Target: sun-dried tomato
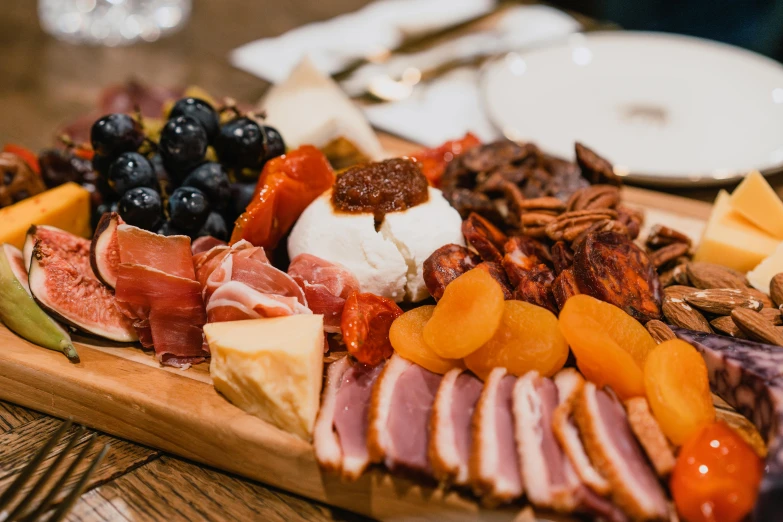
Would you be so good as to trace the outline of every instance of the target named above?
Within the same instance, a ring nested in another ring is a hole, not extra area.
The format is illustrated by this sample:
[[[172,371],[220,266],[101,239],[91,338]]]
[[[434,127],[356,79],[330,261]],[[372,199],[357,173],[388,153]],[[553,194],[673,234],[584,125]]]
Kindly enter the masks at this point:
[[[411,155],[416,161],[420,163],[422,172],[428,180],[432,186],[439,186],[440,179],[444,172],[446,167],[454,158],[470,148],[480,145],[481,143],[477,137],[471,133],[467,133],[462,139],[448,141],[439,146],[434,148],[424,149]]]
[[[371,366],[375,366],[392,355],[393,349],[389,340],[389,332],[392,322],[404,312],[390,299],[369,293],[354,292],[347,299],[342,313],[341,326],[343,338],[349,352],[360,362]]]
[[[37,174],[41,174],[40,166],[37,155],[32,151],[22,146],[10,143],[4,145],[2,151],[12,153],[16,155],[26,162],[31,169]]]
[[[289,230],[307,206],[321,194],[332,186],[335,180],[335,175],[325,156],[316,147],[305,145],[282,156],[272,159],[266,163],[258,181],[255,192],[245,212],[237,219],[231,239],[232,244],[244,239],[256,246],[272,249]]]

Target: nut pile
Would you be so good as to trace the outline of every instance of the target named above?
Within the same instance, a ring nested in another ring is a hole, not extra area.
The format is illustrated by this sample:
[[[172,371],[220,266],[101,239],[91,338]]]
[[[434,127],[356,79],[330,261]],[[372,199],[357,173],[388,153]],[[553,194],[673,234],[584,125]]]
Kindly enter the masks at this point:
[[[662,308],[665,319],[672,325],[693,330],[711,333],[715,332],[734,337],[783,346],[783,320],[780,307],[783,303],[783,272],[773,278],[769,295],[751,287],[743,275],[723,266],[702,262],[683,261],[681,256],[670,258],[668,262],[678,261],[676,265],[661,276],[661,281],[664,286]],[[649,321],[645,327],[658,342],[672,338],[674,333],[661,321]],[[675,252],[671,245],[682,245],[683,241],[674,241],[651,254],[652,259],[666,247]],[[663,237],[672,237],[667,230]]]

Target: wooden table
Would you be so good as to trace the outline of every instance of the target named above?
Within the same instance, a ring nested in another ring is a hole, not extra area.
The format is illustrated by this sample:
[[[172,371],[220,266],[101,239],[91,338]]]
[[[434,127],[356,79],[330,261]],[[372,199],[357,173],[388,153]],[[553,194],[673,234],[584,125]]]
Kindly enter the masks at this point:
[[[34,0],[4,0],[0,17],[0,144],[13,141],[38,150],[51,144],[56,126],[90,110],[103,86],[135,77],[144,82],[166,85],[200,85],[209,91],[255,102],[269,85],[230,66],[225,58],[230,49],[259,37],[276,35],[299,25],[360,8],[368,0],[332,0],[326,3],[309,0],[195,0],[192,18],[182,33],[156,43],[116,49],[69,46],[47,36],[38,28]],[[111,451],[91,484],[92,489],[82,496],[67,520],[113,521],[118,520],[306,520],[361,520],[357,516],[326,507],[253,482],[203,467],[142,446],[101,434],[99,440],[111,442]],[[0,493],[39,446],[59,426],[60,420],[0,401]],[[717,190],[701,190],[685,194],[705,200],[712,200]]]
[[[315,2],[308,0],[195,0],[191,21],[181,33],[155,43],[117,49],[70,46],[46,36],[38,27],[35,0],[3,0],[0,18],[0,143],[16,142],[38,150],[51,144],[55,127],[91,109],[102,87],[134,77],[146,82],[167,85],[199,84],[209,91],[255,102],[269,85],[229,65],[226,54],[238,45],[260,37],[277,35],[302,24],[331,17],[363,6],[368,0],[338,0]],[[139,445],[101,434],[98,442],[111,442],[111,449],[89,491],[82,496],[66,520],[77,521],[174,520],[249,520],[294,521],[365,520],[358,516],[318,504],[257,483],[188,462]],[[55,431],[61,420],[0,401],[0,493],[43,441]]]

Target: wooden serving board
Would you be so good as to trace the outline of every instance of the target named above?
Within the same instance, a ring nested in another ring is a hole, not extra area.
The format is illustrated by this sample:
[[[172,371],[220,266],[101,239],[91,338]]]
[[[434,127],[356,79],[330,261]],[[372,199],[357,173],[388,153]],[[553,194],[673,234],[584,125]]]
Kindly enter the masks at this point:
[[[82,362],[71,364],[61,354],[27,343],[0,324],[0,399],[74,421],[104,432],[244,476],[329,504],[377,518],[406,518],[417,517],[441,520],[475,519],[489,514],[472,501],[454,492],[425,486],[376,470],[371,471],[354,483],[342,483],[337,476],[322,473],[318,467],[310,444],[276,428],[232,405],[213,389],[206,364],[183,370],[159,367],[151,355],[136,347],[107,344],[92,339],[74,338]],[[624,189],[624,201],[647,210],[649,221],[666,223],[698,236],[710,209],[708,204],[639,189]],[[519,507],[491,511],[492,520],[519,520]],[[392,140],[386,140],[390,150],[402,153],[409,151]]]

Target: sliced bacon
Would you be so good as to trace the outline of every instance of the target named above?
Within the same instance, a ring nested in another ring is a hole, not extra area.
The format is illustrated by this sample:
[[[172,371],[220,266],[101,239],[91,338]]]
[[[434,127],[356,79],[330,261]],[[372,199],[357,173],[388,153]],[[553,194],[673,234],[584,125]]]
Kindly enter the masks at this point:
[[[172,275],[190,279],[195,279],[190,243],[190,239],[186,236],[164,236],[146,231],[140,228],[125,224],[117,225],[117,237],[119,246],[121,263],[134,264],[150,267]]]
[[[324,314],[324,330],[329,333],[341,333],[340,323],[345,301],[351,293],[360,289],[359,282],[352,273],[340,265],[326,261],[310,254],[300,254],[291,261],[288,269],[288,273],[304,292],[308,306],[314,314]]]
[[[517,447],[526,495],[534,505],[553,509],[563,512],[572,512],[577,506],[577,492],[581,483],[568,458],[559,445],[552,430],[552,420],[554,412],[558,405],[558,391],[553,380],[541,377],[536,371],[532,371],[517,380],[514,387],[513,406]]]
[[[387,362],[373,390],[369,418],[368,443],[371,459],[375,462],[382,462],[392,471],[403,470],[427,476],[433,472],[428,457],[430,415],[441,376],[433,373],[394,354]]]
[[[516,378],[508,374],[505,368],[499,367],[492,370],[486,380],[472,420],[472,451],[470,465],[471,482],[476,493],[483,496],[482,500],[489,505],[510,502],[521,496],[523,489],[515,439],[512,409],[512,396]]]
[[[649,466],[642,451],[632,433],[624,409],[617,399],[605,391],[598,389],[592,382],[587,382],[582,388],[575,403],[574,413],[585,447],[590,458],[609,482],[612,488],[612,501],[632,519],[647,520],[665,519],[669,513],[665,495],[654,472]]]
[[[202,236],[192,241],[191,247],[191,251],[194,256],[200,253],[208,251],[217,246],[223,246],[228,244],[224,241],[219,239],[212,236]]]
[[[555,374],[554,381],[558,391],[559,404],[554,413],[552,425],[555,436],[568,457],[576,472],[583,483],[597,494],[603,496],[608,495],[611,489],[609,482],[598,472],[592,464],[585,450],[578,430],[572,417],[574,402],[586,382],[579,372],[571,368],[567,368]]]
[[[455,368],[446,373],[442,379],[434,402],[430,427],[431,432],[429,453],[435,477],[444,482],[452,482],[457,485],[467,485],[469,481],[469,464],[471,448],[471,423],[475,408],[483,387],[483,382],[469,372],[461,369]]]

